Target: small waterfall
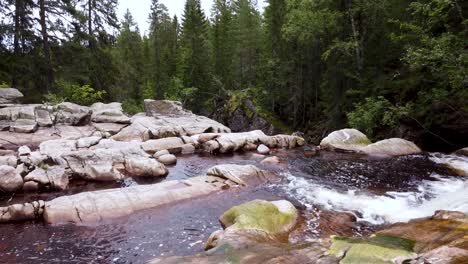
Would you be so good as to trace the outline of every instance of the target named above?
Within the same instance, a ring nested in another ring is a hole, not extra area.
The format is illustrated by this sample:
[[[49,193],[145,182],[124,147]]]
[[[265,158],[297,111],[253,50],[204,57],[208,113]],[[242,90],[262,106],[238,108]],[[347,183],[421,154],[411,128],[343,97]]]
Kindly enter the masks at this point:
[[[432,180],[422,181],[418,186],[417,191],[411,192],[388,192],[384,195],[377,195],[357,190],[339,191],[301,177],[297,177],[290,174],[285,174],[288,182],[284,187],[287,191],[307,207],[320,206],[329,210],[357,212],[357,216],[359,220],[377,224],[401,222],[406,222],[411,219],[425,217],[433,215],[436,210],[446,210],[461,211],[468,214],[468,178],[458,177],[448,177],[432,174]]]

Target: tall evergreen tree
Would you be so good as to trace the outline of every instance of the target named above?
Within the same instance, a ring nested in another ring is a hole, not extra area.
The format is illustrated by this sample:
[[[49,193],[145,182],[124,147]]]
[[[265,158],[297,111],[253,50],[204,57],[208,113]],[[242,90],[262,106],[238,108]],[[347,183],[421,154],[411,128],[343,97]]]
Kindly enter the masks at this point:
[[[197,92],[192,101],[193,107],[195,111],[199,111],[203,109],[203,104],[206,103],[207,96],[211,96],[215,93],[212,89],[212,81],[210,65],[210,53],[208,41],[208,23],[201,7],[200,0],[187,0],[185,4],[181,33],[180,53],[181,59],[181,75],[185,87],[197,88]]]

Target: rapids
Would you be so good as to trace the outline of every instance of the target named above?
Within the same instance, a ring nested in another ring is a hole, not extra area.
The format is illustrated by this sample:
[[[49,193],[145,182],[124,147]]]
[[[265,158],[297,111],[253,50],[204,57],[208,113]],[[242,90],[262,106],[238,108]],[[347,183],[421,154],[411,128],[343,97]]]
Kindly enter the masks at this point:
[[[141,263],[158,256],[179,255],[192,255],[202,251],[206,240],[213,231],[222,228],[217,218],[231,207],[254,199],[277,200],[286,199],[294,203],[303,215],[322,210],[352,211],[362,223],[377,225],[409,220],[413,218],[428,216],[438,209],[468,211],[468,178],[454,177],[440,165],[430,160],[430,155],[417,155],[391,158],[327,152],[314,157],[307,157],[302,149],[290,150],[274,150],[272,154],[277,156],[284,162],[278,166],[261,164],[262,156],[252,153],[241,153],[213,156],[203,154],[179,157],[178,164],[170,168],[170,175],[164,180],[184,179],[202,174],[209,168],[218,164],[253,164],[278,173],[281,179],[268,185],[248,188],[235,188],[221,193],[168,206],[146,210],[125,218],[84,226],[70,224],[54,226],[38,222],[17,223],[0,225],[0,263],[52,263],[56,262],[79,263]],[[117,184],[89,184],[75,183],[69,191],[31,195],[18,194],[13,197],[0,197],[0,205],[39,199],[49,200],[59,196],[86,191],[113,188],[121,188],[141,184],[151,184],[155,182],[127,180]],[[314,229],[315,225],[309,225],[309,229]]]

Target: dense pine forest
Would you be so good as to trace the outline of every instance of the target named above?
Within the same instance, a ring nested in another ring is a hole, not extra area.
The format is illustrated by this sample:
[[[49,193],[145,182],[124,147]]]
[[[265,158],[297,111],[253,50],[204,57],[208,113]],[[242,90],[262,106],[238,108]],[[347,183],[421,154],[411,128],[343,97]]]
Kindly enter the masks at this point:
[[[142,101],[146,98],[180,100],[192,111],[210,116],[219,111],[229,111],[247,97],[259,112],[292,131],[303,130],[310,139],[322,138],[325,133],[342,127],[355,127],[375,138],[398,136],[412,139],[432,150],[449,150],[468,145],[468,1],[458,0],[268,0],[264,11],[260,11],[255,0],[215,0],[210,17],[201,9],[200,0],[187,0],[182,17],[171,17],[166,7],[157,0],[151,0],[148,32],[141,32],[129,11],[120,19],[116,14],[118,0],[0,0],[0,83],[2,87],[15,87],[21,90],[31,103],[69,101],[87,105],[97,101],[121,101],[126,111],[133,113],[142,111]]]

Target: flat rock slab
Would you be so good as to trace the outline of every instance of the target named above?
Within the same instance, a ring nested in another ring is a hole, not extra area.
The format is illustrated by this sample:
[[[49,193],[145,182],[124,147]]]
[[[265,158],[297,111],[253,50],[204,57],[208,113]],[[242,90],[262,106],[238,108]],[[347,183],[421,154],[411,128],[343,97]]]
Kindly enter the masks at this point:
[[[51,127],[45,128],[40,128],[34,133],[29,133],[29,134],[10,132],[4,131],[0,131],[0,147],[7,149],[16,149],[19,147],[24,145],[32,148],[36,148],[43,142],[56,139],[77,139],[90,136],[97,130],[92,126],[84,126],[80,127],[60,125],[60,126]]]
[[[45,222],[50,224],[65,223],[75,223],[94,222],[126,216],[140,210],[147,209],[171,203],[206,195],[221,190],[220,186],[213,183],[207,183],[207,177],[200,176],[183,181],[170,181],[157,184],[92,192],[87,192],[69,196],[60,197],[46,203],[44,211],[44,216]]]

